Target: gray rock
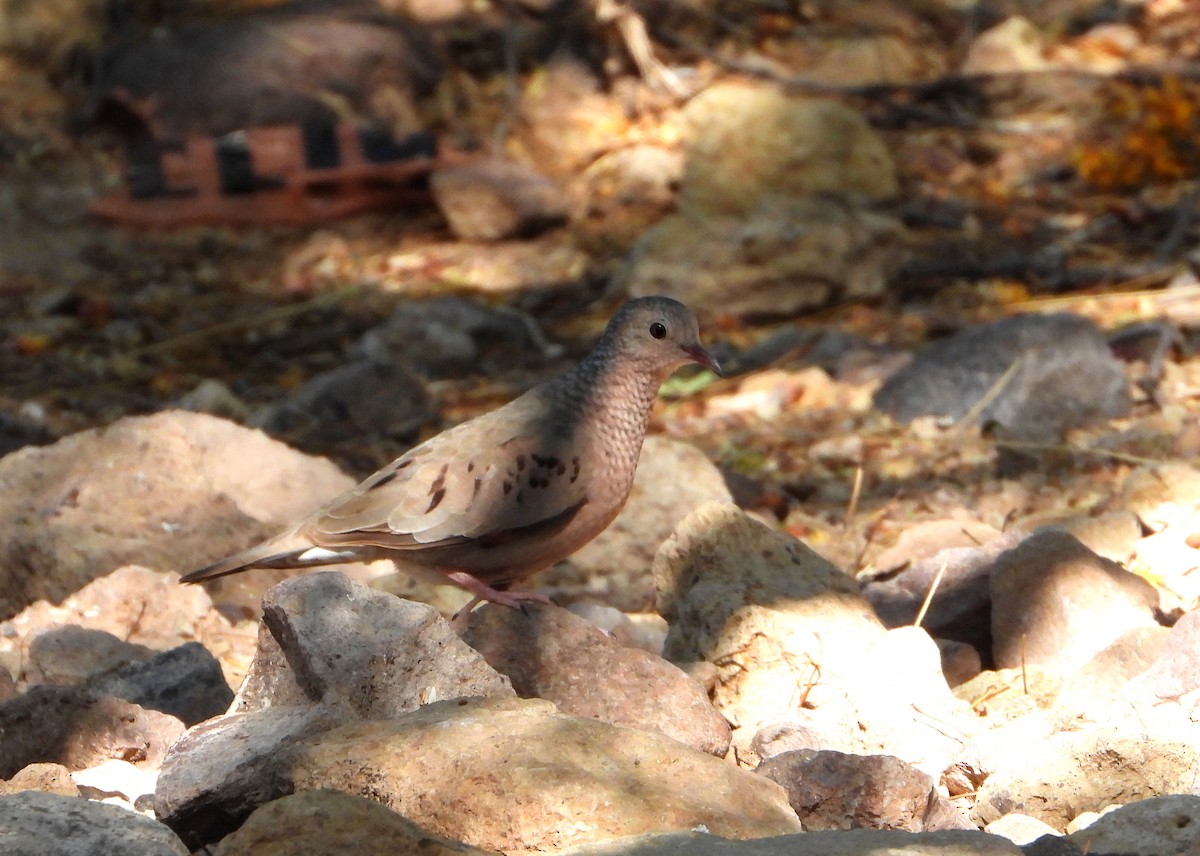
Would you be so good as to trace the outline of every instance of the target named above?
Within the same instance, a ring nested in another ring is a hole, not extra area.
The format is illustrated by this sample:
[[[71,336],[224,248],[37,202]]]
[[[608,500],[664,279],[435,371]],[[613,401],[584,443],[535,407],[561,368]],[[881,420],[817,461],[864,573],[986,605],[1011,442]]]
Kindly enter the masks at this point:
[[[980,413],[984,424],[993,424],[1004,438],[1036,442],[1056,442],[1067,430],[1127,414],[1131,404],[1123,366],[1110,352],[1104,336],[1089,319],[1062,313],[1049,315],[1022,315],[968,328],[923,350],[911,363],[892,376],[876,393],[875,405],[904,423],[926,414],[960,420],[1013,370],[995,397]]]
[[[175,717],[190,726],[225,712],[233,698],[233,692],[226,682],[219,663],[206,648],[197,642],[190,642],[160,654],[145,662],[130,664],[94,677],[85,684],[85,688],[96,694],[116,697]]]
[[[1016,668],[1030,664],[1041,665],[1068,676],[1123,634],[1131,630],[1155,625],[1154,613],[1159,596],[1148,582],[1090,551],[1074,537],[1057,529],[1040,530],[997,557],[991,569],[993,657],[998,668]]]
[[[24,664],[24,678],[30,685],[51,684],[70,686],[82,683],[92,674],[136,662],[142,662],[154,656],[154,651],[145,646],[128,642],[106,631],[73,625],[48,628],[34,633],[27,639],[28,656]]]
[[[320,572],[287,579],[267,592],[263,601],[263,620],[279,644],[297,684],[311,701],[363,718],[390,718],[433,701],[472,696],[512,695],[511,683],[457,636],[451,626],[430,606],[400,599],[353,582],[338,572]]]
[[[1169,856],[1196,852],[1197,830],[1200,826],[1200,796],[1175,794],[1141,800],[1106,813],[1090,825],[1067,836],[1068,840],[1086,854],[1128,854],[1132,856]]]
[[[317,375],[255,415],[253,424],[273,433],[284,435],[294,442],[301,442],[315,436],[326,442],[367,437],[403,436],[412,433],[435,413],[431,396],[423,383],[407,366],[393,362],[355,361]],[[388,390],[388,395],[379,394],[382,389]]]
[[[982,661],[979,653],[974,647],[954,640],[942,639],[935,639],[941,657],[942,669],[948,685],[952,688],[967,682],[982,672]]]
[[[0,851],[9,856],[93,856],[97,854],[121,854],[125,856],[187,856],[189,850],[170,829],[154,820],[130,812],[122,808],[79,798],[35,791],[0,796]]]
[[[656,552],[678,524],[693,510],[706,502],[731,502],[730,493],[720,472],[704,453],[690,444],[662,437],[649,436],[644,442],[630,497],[622,511],[607,529],[559,565],[536,578],[538,587],[585,587],[609,605],[626,612],[653,610],[655,597],[652,568]]]
[[[566,222],[568,206],[566,196],[553,182],[524,165],[496,158],[439,169],[430,175],[430,185],[435,202],[457,238],[468,240],[495,240],[512,237],[529,237]]]
[[[787,790],[789,802],[807,831],[862,828],[906,830],[912,832],[940,829],[974,829],[973,825],[938,792],[932,778],[895,757],[880,755],[854,755],[831,751],[802,750],[777,755],[762,762],[755,771],[777,782]]]
[[[554,702],[563,713],[604,721],[614,725],[653,730],[713,755],[724,756],[730,744],[730,727],[712,705],[704,688],[674,665],[641,649],[624,647],[585,620],[555,606],[517,610],[489,603],[471,614],[463,639],[481,653],[491,666],[510,679],[517,694],[525,698],[540,698]]]
[[[265,623],[259,621],[257,643],[252,661],[229,709],[229,713],[246,713],[271,707],[303,707],[311,705],[313,701],[298,682],[281,647]]]
[[[46,685],[33,687],[21,696],[0,705],[0,733],[5,737],[0,743],[0,778],[7,779],[26,766],[38,762],[57,762],[73,770],[85,769],[111,758],[125,759],[151,769],[161,762],[169,747],[184,730],[182,723],[174,717],[114,698],[97,696],[81,689]]]
[[[694,856],[862,856],[866,854],[881,856],[1021,856],[1021,849],[1002,837],[972,830],[949,830],[916,834],[903,831],[858,829],[859,830],[819,831],[742,841],[734,841],[698,832],[640,836],[592,845],[567,848],[557,851],[558,856],[674,856],[684,853]]]
[[[898,627],[913,623],[940,572],[941,578],[921,625],[933,636],[963,642],[982,652],[990,652],[992,647],[990,624],[991,597],[989,582],[992,563],[997,555],[1017,544],[1025,537],[1023,533],[1009,532],[981,546],[952,547],[941,550],[927,558],[917,560],[888,578],[868,581],[863,587],[863,595],[872,604],[885,626]]]
[[[518,367],[532,368],[544,363],[547,352],[556,353],[555,347],[542,341],[540,332],[529,316],[514,310],[490,306],[454,296],[421,301],[402,301],[385,323],[369,331],[349,349],[352,359],[371,362],[403,364],[424,377],[432,379],[457,379],[475,372],[490,375]]]
[[[276,761],[287,746],[303,735],[330,727],[330,712],[318,707],[278,708],[216,718],[194,727],[173,744],[161,766],[153,806],[157,818],[175,830],[191,849],[220,839],[238,827],[257,807],[290,792],[289,785],[276,774]]]

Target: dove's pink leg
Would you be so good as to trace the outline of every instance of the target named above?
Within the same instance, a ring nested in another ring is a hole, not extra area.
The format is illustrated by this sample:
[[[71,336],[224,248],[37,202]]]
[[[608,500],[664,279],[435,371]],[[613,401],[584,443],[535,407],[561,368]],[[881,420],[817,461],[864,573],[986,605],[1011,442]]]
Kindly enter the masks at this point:
[[[520,608],[521,602],[535,602],[550,605],[550,599],[544,594],[533,592],[502,592],[488,585],[469,573],[461,571],[449,571],[444,574],[450,580],[473,594],[473,599],[455,614],[454,620],[471,612],[477,604],[483,601],[494,602],[513,608]]]

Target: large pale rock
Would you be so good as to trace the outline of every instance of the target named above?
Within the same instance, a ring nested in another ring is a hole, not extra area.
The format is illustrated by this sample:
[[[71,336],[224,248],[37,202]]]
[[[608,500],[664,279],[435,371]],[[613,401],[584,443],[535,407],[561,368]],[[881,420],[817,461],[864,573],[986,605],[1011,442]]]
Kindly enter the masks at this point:
[[[430,177],[430,186],[435,201],[456,236],[465,240],[491,240],[532,235],[563,223],[567,215],[566,195],[552,182],[528,167],[516,162],[493,158],[437,170]]]
[[[178,585],[178,577],[138,566],[125,566],[95,580],[58,604],[38,600],[4,624],[0,648],[11,638],[19,651],[28,683],[44,682],[51,672],[58,683],[66,683],[71,674],[93,673],[97,667],[115,666],[121,660],[142,659],[196,640],[213,651],[248,658],[253,652],[253,636],[240,630],[214,608],[208,593],[200,587]],[[230,683],[241,678],[235,668],[225,674]]]
[[[122,808],[73,797],[34,791],[0,797],[0,852],[17,856],[28,854],[42,856],[93,856],[97,854],[121,854],[125,856],[187,856],[189,850],[170,829],[154,820],[130,812]]]
[[[1084,854],[1135,854],[1139,856],[1169,856],[1194,852],[1197,840],[1197,830],[1200,826],[1200,796],[1175,794],[1141,800],[1104,814],[1092,824],[1067,836],[1068,840]]]
[[[39,762],[57,762],[73,770],[85,769],[110,758],[122,758],[150,768],[160,764],[170,745],[185,729],[177,718],[115,698],[96,696],[82,689],[47,685],[35,687],[0,706],[0,778],[7,778],[28,765]]]
[[[1200,659],[1196,656],[1200,648],[1200,611],[1193,611],[1183,616],[1170,631],[1158,655],[1148,668],[1124,686],[1120,695],[1122,700],[1135,705],[1154,708],[1169,703],[1176,705],[1193,721],[1200,719]]]
[[[187,571],[269,535],[353,483],[330,462],[301,454],[259,433],[207,415],[177,411],[123,419],[105,428],[75,434],[47,447],[26,447],[0,460],[0,616],[10,616],[37,599],[59,602],[94,579],[128,563],[137,563],[159,570]]]
[[[665,737],[560,714],[547,702],[537,700],[489,699],[439,702],[397,720],[354,723],[303,739],[278,759],[277,776],[296,791],[327,787],[351,793],[367,793],[428,830],[484,848],[516,851],[551,848],[633,834],[703,827],[725,837],[747,838],[801,831],[779,785]]]
[[[819,831],[745,841],[731,841],[712,835],[696,832],[645,836],[559,850],[557,856],[677,856],[685,853],[691,856],[862,856],[867,853],[873,856],[1021,856],[1022,851],[1014,844],[999,836],[968,830],[950,830],[916,834],[904,831],[859,829],[855,830]]]
[[[481,655],[460,640],[446,620],[430,606],[401,599],[354,582],[337,572],[328,571],[299,576],[277,584],[264,595],[262,619],[279,645],[298,686],[309,699],[354,717],[387,719],[412,710],[427,702],[467,696],[512,695],[510,681],[490,667]]]
[[[419,853],[423,856],[484,856],[485,851],[434,834],[372,800],[331,790],[318,790],[290,795],[268,803],[255,811],[238,830],[223,839],[217,848],[215,856],[324,856],[341,853],[363,856],[396,856]]]
[[[1156,531],[1171,527],[1191,524],[1200,505],[1200,467],[1182,462],[1171,462],[1141,467],[1130,473],[1119,492],[1112,500],[1112,507],[1134,511],[1145,525]]]
[[[463,638],[498,671],[509,678],[520,697],[552,700],[564,713],[627,727],[654,730],[713,755],[723,756],[730,745],[730,727],[710,702],[705,688],[677,667],[646,651],[624,646],[580,616],[552,606],[515,610],[490,603],[471,614]]]
[[[1052,529],[1039,531],[996,558],[991,570],[993,656],[999,668],[1017,668],[1031,663],[1044,666],[1068,676],[1121,636],[1134,629],[1155,626],[1154,611],[1159,599],[1150,583],[1090,551],[1071,535]]]
[[[654,605],[653,561],[659,546],[669,537],[675,526],[695,508],[708,501],[731,502],[731,496],[721,473],[703,452],[690,444],[663,437],[650,436],[644,442],[629,500],[618,516],[606,530],[559,565],[537,577],[530,585],[539,589],[561,585],[576,587],[582,585],[594,591],[602,601],[620,610],[634,612],[652,610]]]
[[[1173,631],[1157,625],[1132,630],[1122,635],[1071,676],[1062,686],[1054,703],[1054,711],[1062,716],[1101,721],[1110,714],[1113,703],[1126,707],[1129,698],[1123,698],[1121,694],[1130,681],[1151,667],[1163,651]],[[1142,684],[1131,688],[1131,697],[1138,694],[1138,686],[1147,686]],[[1158,698],[1144,699],[1152,704],[1160,702]]]
[[[682,212],[667,216],[646,232],[633,248],[617,279],[634,296],[665,294],[708,310],[781,317],[847,300],[879,297],[904,260],[903,228],[892,216],[849,206],[827,197],[793,198],[782,196],[768,197],[750,211],[733,214]]]
[[[34,763],[22,769],[6,781],[0,782],[0,794],[9,794],[32,790],[74,797],[80,796],[79,789],[72,779],[71,773],[65,766],[55,763]]]
[[[660,611],[670,625],[664,655],[677,663],[708,659],[719,671],[713,701],[735,727],[734,740],[740,751],[754,755],[753,737],[763,726],[785,722],[808,732],[812,739],[800,748],[895,755],[936,776],[958,750],[958,739],[931,725],[929,716],[949,724],[965,714],[966,707],[952,696],[943,677],[937,647],[923,631],[910,627],[886,632],[850,578],[792,537],[768,529],[731,505],[708,504],[687,517],[661,549],[654,564]]]
[[[583,63],[560,55],[544,65],[522,91],[510,146],[552,178],[568,179],[606,150],[621,142],[620,131],[628,124],[617,101],[601,92],[600,82]]]
[[[1039,741],[1025,741],[1011,746],[1003,767],[992,774],[981,786],[971,815],[975,821],[984,825],[1014,810],[1037,818],[1059,830],[1084,811],[1099,811],[1112,804],[1123,804],[1167,794],[1192,793],[1195,787],[1195,770],[1200,755],[1184,733],[1163,734],[1157,720],[1152,732],[1139,734],[1131,722],[1124,727],[1091,726],[1079,731],[1057,733]]]
[[[1057,836],[1062,833],[1040,820],[1018,812],[1013,812],[1002,816],[988,824],[985,831],[994,835],[1002,836],[1018,845],[1026,845],[1046,835]]]
[[[1029,20],[1020,16],[1013,16],[978,35],[970,45],[963,63],[962,73],[968,75],[1008,74],[1041,70],[1049,64],[1044,55],[1045,46],[1041,34]]]
[[[826,193],[876,200],[892,197],[898,189],[894,166],[886,144],[859,113],[835,101],[789,96],[775,86],[753,83],[723,83],[712,86],[690,101],[685,109],[687,158],[680,193],[680,208],[694,213],[742,215],[755,208],[763,197],[780,194],[793,198]]]

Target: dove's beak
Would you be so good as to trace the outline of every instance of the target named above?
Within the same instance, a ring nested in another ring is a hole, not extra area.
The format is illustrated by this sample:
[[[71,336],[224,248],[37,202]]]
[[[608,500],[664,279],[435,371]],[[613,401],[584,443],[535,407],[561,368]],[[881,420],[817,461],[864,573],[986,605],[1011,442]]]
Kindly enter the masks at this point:
[[[710,370],[719,377],[724,377],[724,373],[720,365],[717,361],[702,345],[695,344],[682,347],[683,352],[687,355],[690,360]]]

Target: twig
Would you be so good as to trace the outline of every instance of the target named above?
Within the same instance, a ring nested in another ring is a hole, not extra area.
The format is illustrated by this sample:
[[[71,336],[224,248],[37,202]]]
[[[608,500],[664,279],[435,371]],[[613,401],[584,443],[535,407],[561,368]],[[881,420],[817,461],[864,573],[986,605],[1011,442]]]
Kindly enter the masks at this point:
[[[126,357],[141,357],[166,351],[171,351],[244,329],[288,319],[315,310],[338,305],[363,290],[364,285],[354,285],[332,292],[318,295],[302,303],[281,307],[248,317],[238,318],[156,342],[126,352]]]
[[[960,435],[965,428],[974,422],[980,415],[1004,390],[1023,364],[1024,356],[1018,356],[998,379],[992,385],[951,428],[947,433],[947,437],[952,439]]]
[[[913,624],[914,627],[920,627],[935,594],[939,586],[947,568],[947,563],[943,560],[932,582],[925,598]]]
[[[1025,641],[1025,637],[1023,634],[1020,639],[1020,651],[1021,673],[1023,692],[1025,695],[1029,695],[1026,666]]]
[[[855,514],[860,499],[864,472],[863,468],[860,464],[856,469],[852,489],[847,508],[844,521],[843,528],[848,529]]]
[[[1105,449],[1090,449],[1064,444],[1041,443],[1011,440],[994,440],[996,447],[1030,451],[1058,452],[1095,455],[1135,465],[1157,465],[1166,463],[1166,460],[1146,457],[1118,451]]]

